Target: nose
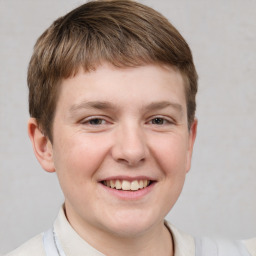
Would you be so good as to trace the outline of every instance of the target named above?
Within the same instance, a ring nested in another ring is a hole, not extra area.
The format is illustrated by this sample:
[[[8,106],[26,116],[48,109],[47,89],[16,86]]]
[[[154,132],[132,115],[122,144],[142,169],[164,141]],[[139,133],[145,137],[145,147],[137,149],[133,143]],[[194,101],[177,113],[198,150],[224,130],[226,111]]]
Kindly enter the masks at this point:
[[[130,123],[119,127],[114,139],[115,142],[112,149],[112,155],[115,160],[116,161],[120,163],[126,164],[128,166],[136,166],[140,164],[145,161],[146,158],[148,153],[148,149],[146,143],[146,138],[142,128],[138,125],[132,124]]]

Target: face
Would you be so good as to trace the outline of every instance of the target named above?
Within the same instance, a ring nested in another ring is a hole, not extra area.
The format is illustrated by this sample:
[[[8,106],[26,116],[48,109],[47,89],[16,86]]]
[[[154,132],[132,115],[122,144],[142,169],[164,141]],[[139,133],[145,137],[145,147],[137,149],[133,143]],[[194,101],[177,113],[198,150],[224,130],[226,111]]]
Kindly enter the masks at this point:
[[[62,81],[53,127],[53,144],[48,147],[51,155],[53,168],[57,173],[65,198],[66,213],[71,224],[79,230],[82,226],[88,230],[96,230],[121,236],[132,236],[144,233],[159,225],[163,225],[163,219],[175,203],[182,189],[185,177],[190,167],[191,156],[196,128],[196,121],[188,131],[186,104],[182,75],[171,67],[155,65],[149,65],[133,68],[116,68],[108,64],[100,65],[95,71],[84,73],[81,69],[77,76]]]

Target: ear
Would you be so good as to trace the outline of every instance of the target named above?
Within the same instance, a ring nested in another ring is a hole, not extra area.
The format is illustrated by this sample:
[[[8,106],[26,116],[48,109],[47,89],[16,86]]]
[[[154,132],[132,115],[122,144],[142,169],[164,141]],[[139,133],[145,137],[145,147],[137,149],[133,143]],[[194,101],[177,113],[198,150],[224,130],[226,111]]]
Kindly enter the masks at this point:
[[[54,162],[53,161],[53,149],[52,144],[48,137],[43,134],[35,118],[30,118],[28,122],[28,134],[32,143],[34,154],[44,170],[48,172],[55,172]]]
[[[189,171],[191,167],[191,163],[192,155],[194,144],[196,138],[197,130],[198,121],[199,120],[195,119],[192,124],[189,132],[188,146],[187,157],[187,164],[186,169],[187,173]]]

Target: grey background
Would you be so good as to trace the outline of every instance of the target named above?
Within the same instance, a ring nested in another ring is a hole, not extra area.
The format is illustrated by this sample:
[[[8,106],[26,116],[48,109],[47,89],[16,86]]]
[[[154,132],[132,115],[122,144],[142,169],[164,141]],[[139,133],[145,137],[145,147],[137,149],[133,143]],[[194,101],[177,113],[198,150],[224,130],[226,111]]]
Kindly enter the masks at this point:
[[[195,147],[192,169],[188,175],[184,190],[178,202],[167,218],[181,229],[195,235],[223,236],[238,239],[256,236],[256,134],[255,130],[256,120],[256,0],[195,0],[191,1],[185,0],[157,1],[145,0],[140,2],[150,5],[164,14],[180,31],[191,46],[200,78],[197,116],[199,120],[198,135]],[[72,0],[0,0],[0,166],[0,253],[4,253],[16,247],[38,233],[48,228],[56,216],[63,199],[55,174],[48,174],[43,171],[35,159],[27,134],[26,125],[28,117],[27,104],[26,71],[35,41],[38,37],[56,18],[84,2]]]

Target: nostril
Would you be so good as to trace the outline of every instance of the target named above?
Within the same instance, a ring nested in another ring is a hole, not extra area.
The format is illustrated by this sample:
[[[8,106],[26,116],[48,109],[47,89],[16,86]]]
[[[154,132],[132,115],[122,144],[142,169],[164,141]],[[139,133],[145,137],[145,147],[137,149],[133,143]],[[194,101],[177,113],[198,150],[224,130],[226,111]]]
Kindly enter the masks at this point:
[[[118,161],[116,162],[122,163],[120,164],[124,164],[131,167],[140,165],[141,164],[145,162],[145,158],[140,159],[124,158],[120,158],[116,160]]]

